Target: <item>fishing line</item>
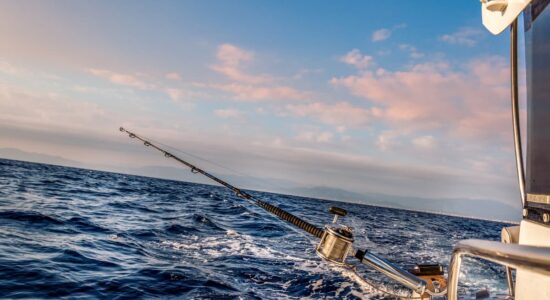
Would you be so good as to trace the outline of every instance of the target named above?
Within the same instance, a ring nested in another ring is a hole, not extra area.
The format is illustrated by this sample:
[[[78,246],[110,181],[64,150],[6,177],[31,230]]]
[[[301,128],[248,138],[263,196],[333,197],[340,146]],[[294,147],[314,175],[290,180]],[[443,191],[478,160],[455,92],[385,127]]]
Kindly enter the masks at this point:
[[[139,135],[143,138],[156,144],[158,144],[175,151],[189,156],[197,159],[211,164],[220,168],[225,169],[225,170],[241,176],[248,176],[238,171],[210,160],[180,149],[163,143],[155,140],[143,135]]]
[[[266,185],[264,184],[270,185],[279,190],[285,190],[282,186],[268,182],[259,178],[248,175],[226,166],[208,159],[202,157],[192,153],[183,150],[169,145],[153,139],[143,135],[139,135],[143,138],[154,143],[170,149],[174,151],[197,159],[218,167],[234,174],[234,175],[238,175],[247,179],[248,180],[252,180],[257,182],[255,183],[262,185]]]

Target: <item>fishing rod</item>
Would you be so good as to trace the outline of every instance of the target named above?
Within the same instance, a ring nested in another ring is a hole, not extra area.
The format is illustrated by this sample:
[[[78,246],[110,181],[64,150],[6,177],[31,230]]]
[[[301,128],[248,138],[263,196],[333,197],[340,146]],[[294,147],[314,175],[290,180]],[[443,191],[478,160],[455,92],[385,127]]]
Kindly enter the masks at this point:
[[[251,201],[258,206],[284,220],[309,233],[319,238],[321,238],[323,234],[323,230],[278,207],[256,198],[244,191],[207,172],[196,166],[184,160],[161,148],[142,137],[121,127],[120,126],[120,131],[128,134],[130,138],[134,138],[143,142],[145,146],[153,148],[163,153],[165,157],[173,159],[190,168],[192,173],[196,174],[199,173],[228,188],[234,192],[237,197]]]
[[[429,299],[433,296],[442,296],[446,294],[446,281],[443,275],[443,267],[438,264],[417,264],[412,270],[405,270],[395,265],[389,261],[366,250],[353,250],[353,231],[351,227],[337,224],[338,218],[346,216],[348,211],[337,207],[332,207],[328,210],[334,217],[331,225],[327,225],[322,229],[278,207],[259,199],[200,168],[186,161],[158,146],[149,140],[132,132],[120,126],[119,131],[128,134],[129,138],[140,140],[147,147],[151,147],[160,152],[167,158],[173,159],[189,168],[193,174],[201,174],[229,189],[234,192],[237,197],[249,201],[283,220],[288,222],[320,239],[316,252],[321,258],[336,265],[350,268],[364,282],[372,286],[377,290],[395,297],[410,299]],[[414,297],[401,296],[376,287],[356,273],[355,268],[346,262],[348,255],[357,258],[361,263],[371,267],[397,282],[412,290],[418,296]],[[438,287],[444,288],[441,292]]]

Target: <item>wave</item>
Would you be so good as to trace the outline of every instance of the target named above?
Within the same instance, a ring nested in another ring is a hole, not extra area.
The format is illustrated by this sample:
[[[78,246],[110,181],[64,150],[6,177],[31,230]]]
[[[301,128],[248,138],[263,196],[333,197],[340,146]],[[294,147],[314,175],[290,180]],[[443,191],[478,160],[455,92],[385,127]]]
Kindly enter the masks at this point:
[[[34,211],[11,210],[0,211],[0,219],[11,220],[25,223],[28,225],[61,225],[64,223],[62,220]]]

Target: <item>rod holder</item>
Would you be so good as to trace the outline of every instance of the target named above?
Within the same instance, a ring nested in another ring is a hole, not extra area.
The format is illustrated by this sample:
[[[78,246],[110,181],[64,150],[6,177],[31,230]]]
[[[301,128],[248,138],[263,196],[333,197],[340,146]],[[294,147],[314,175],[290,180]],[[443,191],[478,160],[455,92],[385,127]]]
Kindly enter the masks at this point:
[[[359,259],[361,263],[371,267],[385,275],[389,278],[399,283],[412,290],[420,295],[424,294],[427,285],[426,281],[395,265],[387,260],[372,253],[367,251],[358,250],[354,256]]]

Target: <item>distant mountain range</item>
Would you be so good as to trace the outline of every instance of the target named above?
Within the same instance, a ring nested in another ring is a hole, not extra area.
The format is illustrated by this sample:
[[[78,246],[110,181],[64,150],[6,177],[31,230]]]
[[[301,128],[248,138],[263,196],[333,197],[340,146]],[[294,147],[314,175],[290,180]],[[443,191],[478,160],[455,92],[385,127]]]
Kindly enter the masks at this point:
[[[19,149],[13,148],[0,148],[0,157],[8,159],[26,161],[42,163],[58,165],[76,167],[84,167],[85,165],[77,161],[69,160],[59,156],[54,156],[40,153],[23,151]]]
[[[276,191],[277,193],[362,204],[437,213],[475,218],[515,222],[521,219],[519,203],[517,207],[498,201],[487,199],[467,199],[449,198],[439,199],[419,197],[410,197],[371,193],[359,193],[331,187],[322,186],[304,187],[292,181],[272,178],[259,178],[235,175],[220,174],[220,176],[236,186],[261,191]],[[13,148],[0,148],[0,157],[10,159],[66,166],[118,172],[144,176],[208,184],[213,183],[203,176],[193,174],[187,169],[182,167],[152,166],[133,168],[119,166],[105,167],[89,165],[57,156],[28,152]]]
[[[514,222],[521,220],[521,208],[518,201],[517,207],[498,201],[487,199],[473,199],[445,198],[441,199],[417,197],[409,197],[372,193],[357,193],[335,188],[327,187],[312,187],[308,188],[295,188],[286,192],[295,195],[348,202],[378,206],[443,214],[499,221]]]

